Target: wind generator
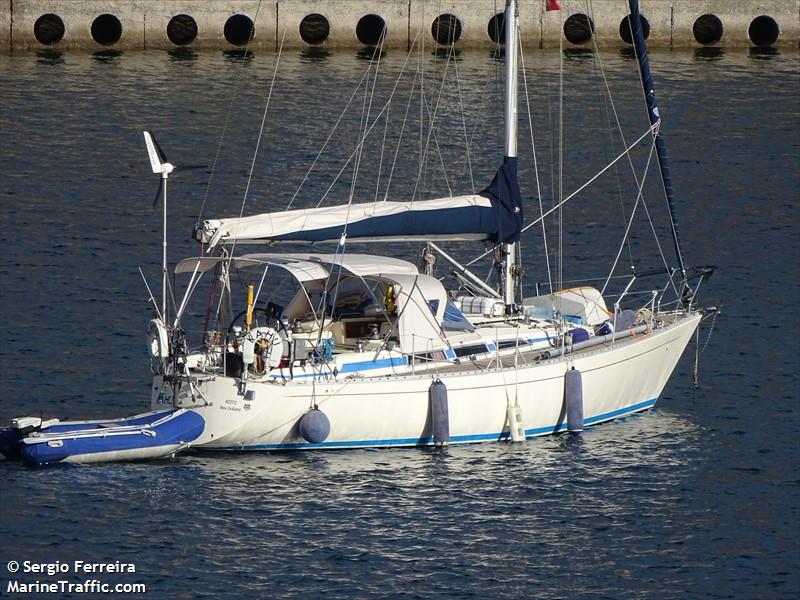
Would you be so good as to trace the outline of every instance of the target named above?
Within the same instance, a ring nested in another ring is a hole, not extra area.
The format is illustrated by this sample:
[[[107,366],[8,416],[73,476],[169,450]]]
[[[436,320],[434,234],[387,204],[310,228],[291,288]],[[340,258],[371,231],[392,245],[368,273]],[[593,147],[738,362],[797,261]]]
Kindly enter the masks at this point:
[[[168,324],[168,310],[167,295],[168,275],[167,252],[167,179],[176,167],[169,162],[165,154],[149,131],[143,131],[145,141],[153,173],[161,174],[159,186],[153,202],[153,208],[157,203],[160,194],[163,198],[162,249],[162,312],[161,317],[164,324]]]

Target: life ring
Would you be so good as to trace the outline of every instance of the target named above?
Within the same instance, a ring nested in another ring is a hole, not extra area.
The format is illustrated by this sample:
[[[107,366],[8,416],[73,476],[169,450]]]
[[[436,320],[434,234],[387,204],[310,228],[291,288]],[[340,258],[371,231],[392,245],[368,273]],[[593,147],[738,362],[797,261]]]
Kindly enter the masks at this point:
[[[152,319],[149,324],[148,335],[148,347],[151,358],[151,367],[154,372],[159,373],[164,373],[169,356],[169,339],[168,332],[166,327],[161,319]]]
[[[283,340],[276,329],[269,327],[258,327],[247,333],[246,337],[247,341],[253,343],[254,359],[255,357],[254,366],[257,373],[263,372],[265,368],[273,368],[278,366],[281,362],[283,351]]]
[[[395,297],[394,286],[390,284],[387,288],[383,300],[384,306],[388,314],[392,314],[395,312],[397,305]]]

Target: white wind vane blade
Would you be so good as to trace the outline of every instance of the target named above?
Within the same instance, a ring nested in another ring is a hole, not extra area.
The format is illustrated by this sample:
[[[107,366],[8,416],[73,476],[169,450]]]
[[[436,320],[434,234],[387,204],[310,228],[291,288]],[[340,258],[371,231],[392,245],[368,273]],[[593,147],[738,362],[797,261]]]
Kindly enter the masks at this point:
[[[174,169],[174,165],[168,162],[166,157],[159,147],[152,134],[148,131],[143,131],[143,133],[153,173],[160,174],[170,174]]]
[[[162,173],[162,164],[156,148],[151,134],[147,131],[143,131],[143,133],[153,173]]]

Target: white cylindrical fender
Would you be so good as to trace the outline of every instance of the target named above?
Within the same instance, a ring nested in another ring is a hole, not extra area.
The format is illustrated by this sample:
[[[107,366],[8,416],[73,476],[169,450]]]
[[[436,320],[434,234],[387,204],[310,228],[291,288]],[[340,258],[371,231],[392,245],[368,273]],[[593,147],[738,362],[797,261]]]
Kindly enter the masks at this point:
[[[565,398],[568,426],[568,431],[572,433],[578,433],[584,430],[584,423],[583,388],[581,372],[573,367],[565,373]]]
[[[250,331],[245,337],[242,342],[242,358],[244,365],[252,365],[255,361],[255,341],[254,337]]]

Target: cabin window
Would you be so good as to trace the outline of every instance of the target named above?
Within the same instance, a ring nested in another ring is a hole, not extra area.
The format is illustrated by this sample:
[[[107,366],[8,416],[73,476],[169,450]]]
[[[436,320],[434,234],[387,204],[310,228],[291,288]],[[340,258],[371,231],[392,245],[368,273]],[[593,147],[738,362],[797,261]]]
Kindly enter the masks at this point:
[[[333,314],[334,318],[355,318],[378,315],[385,311],[379,299],[378,290],[380,283],[358,278],[342,278],[338,283],[329,286],[328,297],[328,303],[334,305]]]
[[[470,322],[465,318],[461,312],[452,302],[448,301],[446,305],[442,325],[444,331],[458,331],[473,332],[474,328]]]

